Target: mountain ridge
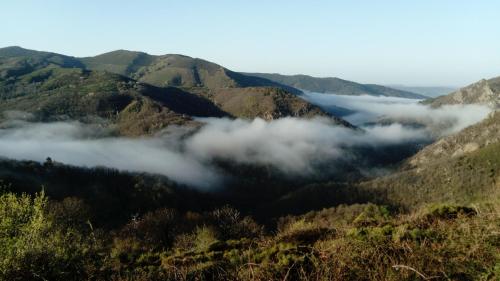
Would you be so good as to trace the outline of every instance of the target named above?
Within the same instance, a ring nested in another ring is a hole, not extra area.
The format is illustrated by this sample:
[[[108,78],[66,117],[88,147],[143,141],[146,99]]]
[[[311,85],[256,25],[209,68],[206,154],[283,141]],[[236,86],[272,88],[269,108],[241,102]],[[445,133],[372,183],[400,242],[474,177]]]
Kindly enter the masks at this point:
[[[426,99],[426,96],[406,91],[399,90],[385,86],[373,84],[362,84],[334,77],[320,78],[304,75],[295,75],[289,76],[272,73],[248,73],[232,71],[212,62],[179,54],[151,55],[144,52],[120,49],[89,57],[75,57],[60,55],[72,59],[81,66],[93,70],[103,70],[131,77],[136,80],[157,86],[171,86],[191,88],[191,87],[224,88],[252,87],[256,86],[279,87],[299,96],[305,90],[325,93],[332,92],[347,95],[365,95],[401,97],[419,99]],[[0,49],[0,55],[32,55],[38,52],[15,46]],[[288,80],[295,78],[305,80],[297,82]],[[46,52],[41,53],[56,54]]]
[[[476,201],[486,200],[490,194],[498,193],[500,186],[500,114],[497,102],[499,97],[500,83],[500,77],[487,80],[484,79],[463,88],[446,96],[427,101],[433,108],[448,105],[487,105],[493,110],[487,118],[456,133],[439,139],[435,142],[425,147],[402,163],[397,171],[388,175],[359,183],[362,188],[385,194],[393,203],[404,202],[403,207],[417,206],[434,202],[446,202],[458,204],[469,204]]]
[[[361,95],[384,96],[400,97],[418,99],[427,99],[427,96],[422,95],[406,91],[399,90],[380,85],[372,84],[362,84],[334,77],[328,77],[320,78],[302,74],[294,75],[283,75],[275,73],[246,73],[246,74],[260,77],[275,81],[282,84],[313,92],[324,93],[330,93],[344,95]]]
[[[423,103],[431,106],[432,107],[439,107],[444,105],[465,104],[477,104],[486,105],[495,108],[500,108],[500,77],[496,77],[489,79],[483,79],[475,83],[469,85],[447,95],[424,101]]]
[[[205,87],[210,89],[225,88],[237,88],[253,86],[274,87],[279,87],[299,96],[301,91],[292,87],[257,77],[247,76],[230,70],[212,62],[202,59],[179,54],[151,55],[143,52],[139,52],[124,50],[117,50],[92,57],[81,58],[80,60],[87,68],[95,70],[104,70],[128,76],[137,80],[143,82],[157,86],[172,86],[188,88],[197,87]]]
[[[405,166],[412,168],[417,168],[430,162],[439,162],[447,159],[458,158],[469,153],[471,153],[494,143],[500,142],[500,111],[494,111],[486,119],[476,124],[466,128],[457,133],[440,139],[434,143],[427,146],[408,160]]]
[[[338,124],[354,127],[347,122],[324,111],[282,88],[278,84],[262,79],[248,78],[241,74],[228,71],[217,65],[200,60],[194,63],[207,64],[206,71],[222,71],[234,76],[241,84],[224,87],[224,83],[233,79],[227,75],[227,81],[207,80],[207,85],[197,85],[171,86],[164,84],[138,80],[119,73],[130,73],[138,69],[137,62],[149,61],[141,52],[117,52],[105,55],[111,55],[112,69],[107,65],[101,64],[93,70],[75,58],[53,53],[28,50],[18,47],[0,48],[0,111],[16,110],[34,113],[42,121],[56,120],[62,118],[74,118],[78,119],[94,116],[104,119],[117,127],[120,133],[131,136],[153,133],[171,124],[180,125],[193,123],[192,116],[203,117],[263,118],[268,120],[287,116],[302,117],[318,115],[330,117]],[[227,100],[233,104],[253,98],[253,103],[241,103],[236,106],[228,106]],[[116,56],[126,55],[117,67]],[[190,57],[186,57],[188,66],[193,62]],[[220,93],[227,93],[229,88],[232,95],[223,94],[222,100]],[[218,105],[214,103],[213,97],[218,97]],[[250,86],[256,81],[258,86]]]

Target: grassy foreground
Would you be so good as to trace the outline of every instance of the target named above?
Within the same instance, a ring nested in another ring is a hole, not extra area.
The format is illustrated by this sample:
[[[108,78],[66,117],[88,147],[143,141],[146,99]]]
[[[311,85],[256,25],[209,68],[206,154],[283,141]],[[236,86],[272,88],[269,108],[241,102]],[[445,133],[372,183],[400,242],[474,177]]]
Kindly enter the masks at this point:
[[[35,195],[16,194],[4,190],[0,198],[0,280],[500,280],[500,207],[498,195],[492,196],[490,201],[469,206],[443,205],[426,206],[409,214],[396,214],[384,207],[371,204],[343,205],[294,217],[280,217],[275,230],[266,230],[249,217],[243,217],[234,209],[227,206],[203,213],[187,212],[181,213],[171,209],[160,209],[132,219],[124,225],[114,229],[94,228],[88,217],[90,211],[83,200],[73,197],[57,201],[50,200],[43,192]]]

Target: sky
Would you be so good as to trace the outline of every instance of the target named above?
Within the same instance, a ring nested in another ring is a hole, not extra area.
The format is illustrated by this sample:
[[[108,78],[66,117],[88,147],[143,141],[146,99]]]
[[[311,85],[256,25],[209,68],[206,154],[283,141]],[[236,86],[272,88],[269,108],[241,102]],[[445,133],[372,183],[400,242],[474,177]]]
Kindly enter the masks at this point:
[[[235,71],[301,74],[323,77],[338,77],[363,83],[400,84],[411,86],[463,86],[484,78],[500,76],[500,1],[492,0],[422,0],[416,1],[394,0],[315,0],[302,1],[286,0],[263,1],[211,0],[185,0],[181,1],[155,0],[130,1],[124,0],[44,0],[0,1],[0,47],[16,45],[31,49],[51,51],[76,56],[91,56],[118,49],[143,51],[152,54],[179,53],[212,61]]]

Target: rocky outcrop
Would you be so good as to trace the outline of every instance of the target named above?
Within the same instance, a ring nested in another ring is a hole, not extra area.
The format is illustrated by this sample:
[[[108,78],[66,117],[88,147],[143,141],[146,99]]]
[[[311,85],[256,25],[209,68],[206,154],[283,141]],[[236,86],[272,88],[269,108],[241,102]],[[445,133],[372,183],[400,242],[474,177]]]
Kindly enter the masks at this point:
[[[500,77],[499,77],[488,80],[485,79],[463,88],[448,95],[440,97],[430,100],[423,102],[433,107],[439,107],[445,105],[468,104],[480,104],[489,106],[493,108],[500,108]]]
[[[426,147],[407,161],[406,168],[413,168],[440,161],[461,156],[465,154],[473,152],[494,143],[500,142],[500,111],[495,111],[488,118],[477,124],[463,130],[456,134],[448,136]]]

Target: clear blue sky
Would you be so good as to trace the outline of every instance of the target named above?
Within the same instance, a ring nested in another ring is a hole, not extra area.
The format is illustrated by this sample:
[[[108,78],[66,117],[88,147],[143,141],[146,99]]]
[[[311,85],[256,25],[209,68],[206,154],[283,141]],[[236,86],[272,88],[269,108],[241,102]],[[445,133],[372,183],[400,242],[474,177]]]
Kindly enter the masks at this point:
[[[246,1],[228,0],[131,1],[123,0],[44,0],[13,0],[0,3],[0,46],[20,45],[26,48],[52,51],[75,56],[89,56],[117,49],[139,50],[154,54],[180,53],[209,60],[238,71],[275,72],[286,74],[300,73],[318,76],[333,76],[366,83],[421,85],[446,85],[459,86],[481,79],[500,75],[500,0],[470,0],[365,0],[325,1],[261,0]]]

